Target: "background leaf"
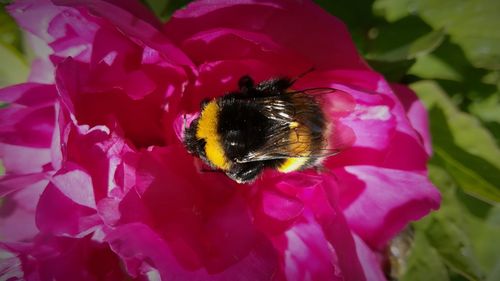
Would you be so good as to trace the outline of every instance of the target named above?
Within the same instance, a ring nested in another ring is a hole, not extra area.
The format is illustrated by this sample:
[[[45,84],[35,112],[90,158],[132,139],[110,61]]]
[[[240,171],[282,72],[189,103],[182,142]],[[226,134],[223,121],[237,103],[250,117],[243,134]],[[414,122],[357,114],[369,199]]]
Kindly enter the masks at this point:
[[[418,231],[415,235],[413,246],[409,256],[407,268],[403,275],[399,279],[403,281],[437,280],[444,281],[449,280],[448,272],[437,251],[429,243],[427,238],[423,232]]]
[[[29,68],[26,60],[21,52],[22,46],[21,32],[11,17],[6,13],[4,9],[0,9],[0,14],[0,87],[23,82],[27,79],[29,72]],[[3,4],[0,6],[3,8]]]
[[[157,17],[164,21],[168,20],[168,19],[174,11],[184,6],[190,2],[192,2],[188,0],[141,0],[141,2],[147,6],[154,12]]]
[[[498,185],[500,181],[500,150],[497,146],[494,139],[486,129],[482,128],[480,122],[472,116],[459,111],[436,83],[429,81],[421,81],[411,85],[430,110],[431,121],[431,130],[436,161],[446,168],[449,173],[453,175],[462,189],[469,194],[489,202],[500,202],[500,189]]]
[[[444,29],[450,36],[452,41],[462,47],[468,59],[472,62],[474,66],[489,69],[500,69],[500,35],[497,27],[500,26],[500,1],[494,0],[442,0],[438,1],[430,0],[406,0],[402,1],[394,0],[377,0],[374,5],[374,11],[378,14],[384,16],[388,21],[393,21],[409,14],[415,14],[419,16],[436,30]]]

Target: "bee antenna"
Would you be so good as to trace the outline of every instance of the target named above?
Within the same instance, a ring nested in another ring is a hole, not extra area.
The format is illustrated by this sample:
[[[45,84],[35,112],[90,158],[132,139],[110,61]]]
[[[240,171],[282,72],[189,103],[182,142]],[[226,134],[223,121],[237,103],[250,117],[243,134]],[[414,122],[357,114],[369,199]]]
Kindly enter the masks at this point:
[[[298,80],[302,78],[308,74],[314,71],[315,69],[315,67],[313,66],[309,68],[309,69],[302,73],[296,76],[292,79],[291,78],[290,85],[290,86],[292,85]]]

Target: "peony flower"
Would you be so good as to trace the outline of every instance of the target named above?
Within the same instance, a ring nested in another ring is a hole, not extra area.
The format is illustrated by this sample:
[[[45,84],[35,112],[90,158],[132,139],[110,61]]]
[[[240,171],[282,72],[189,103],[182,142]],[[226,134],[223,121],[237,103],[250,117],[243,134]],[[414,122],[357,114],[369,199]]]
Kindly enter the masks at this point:
[[[33,280],[228,280],[385,280],[381,262],[384,249],[388,242],[412,220],[417,220],[439,206],[439,194],[426,177],[426,162],[431,152],[426,112],[412,91],[400,85],[390,85],[367,65],[358,54],[343,24],[311,2],[275,0],[197,1],[178,11],[163,25],[137,1],[93,0],[18,0],[7,9],[25,31],[37,55],[28,82],[1,89],[0,99],[10,105],[0,111],[0,152],[5,168],[1,189],[0,246],[7,257],[0,267],[0,274],[7,278]],[[199,160],[188,154],[182,142],[182,127],[186,117],[196,114],[203,99],[234,91],[241,76],[247,74],[259,81],[282,75],[293,77],[312,67],[316,70],[297,81],[293,88],[331,87],[347,95],[333,95],[325,111],[333,123],[332,141],[345,144],[343,151],[324,162],[324,172],[309,170],[284,174],[268,170],[253,184],[240,185],[221,173],[200,172]]]

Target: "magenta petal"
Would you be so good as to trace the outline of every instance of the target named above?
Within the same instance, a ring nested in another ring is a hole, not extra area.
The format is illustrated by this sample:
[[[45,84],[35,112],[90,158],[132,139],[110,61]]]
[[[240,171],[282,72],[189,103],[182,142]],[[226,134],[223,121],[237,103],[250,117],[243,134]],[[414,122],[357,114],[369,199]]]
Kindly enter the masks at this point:
[[[341,270],[338,264],[338,259],[335,251],[330,251],[328,243],[323,234],[320,226],[311,222],[306,223],[298,223],[285,233],[286,237],[286,249],[284,249],[284,273],[287,280],[291,281],[312,280],[316,281],[325,280],[343,280]]]
[[[21,273],[21,280],[37,281],[46,280],[67,280],[84,281],[113,280],[128,280],[128,276],[123,272],[117,256],[112,252],[107,244],[102,244],[92,240],[90,236],[77,239],[65,237],[59,237],[39,235],[31,243],[4,243],[0,244],[0,248],[6,249],[8,253],[16,256],[19,263],[11,266],[11,271]]]
[[[401,102],[405,110],[409,120],[413,128],[418,132],[420,136],[426,151],[428,155],[432,155],[431,139],[429,127],[429,123],[427,112],[421,101],[419,101],[417,96],[411,89],[406,86],[399,84],[392,84],[391,86],[397,96]]]
[[[115,181],[118,172],[119,166],[123,164],[126,155],[133,151],[123,138],[109,131],[108,127],[100,126],[87,130],[82,126],[77,127],[70,125],[71,130],[63,142],[66,148],[66,154],[67,160],[78,164],[90,176],[88,184],[94,188],[87,191],[93,193],[88,196],[94,200],[91,204],[107,196],[117,196],[122,195],[125,191],[124,180],[135,180],[135,176],[127,174],[123,175],[119,183]],[[87,205],[92,208],[96,205]],[[131,172],[135,172],[132,168]]]
[[[64,10],[63,8],[53,6],[49,0],[25,0],[23,1],[17,1],[7,7],[7,9],[11,15],[15,18],[18,24],[24,29],[36,35],[48,43],[54,40],[54,37],[49,33],[48,28],[50,21]]]
[[[55,122],[54,104],[56,96],[55,86],[51,85],[47,85],[32,83],[25,83],[4,88],[0,90],[0,100],[10,103],[8,107],[0,111],[0,150],[4,159],[4,163],[8,173],[14,172],[25,173],[29,173],[42,170],[44,165],[49,161],[46,157],[51,143]],[[31,154],[33,161],[27,161],[24,165],[20,162]],[[35,151],[41,151],[37,154]]]
[[[83,206],[94,209],[96,208],[94,195],[92,187],[92,181],[90,176],[85,172],[78,167],[70,165],[72,163],[67,163],[65,168],[57,172],[53,177],[51,181],[58,189],[62,193],[67,197],[71,199],[76,203]]]
[[[337,68],[352,69],[366,69],[366,65],[357,53],[344,24],[314,4],[307,1],[302,2],[294,1],[257,2],[248,0],[221,2],[215,4],[210,1],[201,1],[193,2],[184,9],[177,11],[166,25],[167,34],[177,42],[182,42],[196,33],[206,30],[217,28],[229,28],[261,33],[267,35],[280,45],[285,46],[309,59],[313,65],[319,69]],[[284,32],[284,30],[291,30],[294,32]]]
[[[45,0],[25,0],[17,1],[8,7],[9,11],[19,24],[21,26],[42,40],[46,46],[50,47],[56,56],[63,57],[71,56],[78,60],[88,61],[90,54],[94,34],[98,26],[93,20],[79,11],[74,9],[54,6],[51,1]],[[40,48],[40,45],[33,46],[35,50]]]
[[[353,235],[356,246],[356,251],[363,269],[364,274],[367,280],[372,281],[385,281],[387,280],[382,269],[382,257],[378,254],[369,248],[362,239],[358,235]]]
[[[35,173],[44,171],[44,166],[50,164],[51,159],[50,156],[50,150],[43,148],[31,148],[23,146],[10,145],[6,144],[0,144],[0,158],[2,158],[6,173],[11,174],[22,174]]]
[[[354,240],[350,229],[351,227],[338,205],[337,183],[336,178],[330,177],[325,177],[324,183],[310,193],[306,193],[304,198],[308,203],[307,205],[312,209],[315,218],[322,229],[326,239],[335,251],[338,261],[339,267],[345,280],[367,280],[363,273],[359,258],[357,257]]]
[[[30,74],[28,78],[28,81],[32,82],[45,83],[49,83],[53,84],[54,82],[54,77],[53,72],[54,74],[55,69],[53,65],[48,59],[36,58],[32,61],[31,65],[31,69]]]
[[[34,174],[30,175],[13,177],[4,177],[0,183],[0,189],[4,192],[10,189],[10,193],[2,196],[2,203],[0,207],[0,236],[3,241],[22,241],[32,239],[39,231],[35,224],[35,217],[36,209],[40,196],[44,190],[48,182],[47,175],[41,174]]]
[[[267,62],[274,65],[279,65],[285,70],[295,75],[302,72],[310,67],[310,63],[307,59],[292,51],[277,44],[270,38],[264,34],[227,28],[216,28],[197,33],[185,41],[182,45],[184,50],[193,60],[198,65],[209,62],[222,61],[246,60],[250,58],[261,61]]]
[[[60,171],[54,176],[52,181],[47,187],[41,196],[37,209],[36,218],[37,225],[42,232],[49,232],[58,235],[66,235],[81,236],[87,231],[101,222],[97,214],[94,199],[91,180],[88,175],[77,167],[73,166]]]
[[[280,194],[276,192],[272,191],[264,191],[262,201],[262,209],[265,214],[272,218],[282,221],[287,221],[295,218],[300,215],[304,207],[302,202],[296,198],[292,197],[289,197],[284,194]]]
[[[256,228],[253,224],[249,208],[240,194],[230,185],[221,184],[220,180],[228,180],[224,176],[215,174],[212,181],[208,179],[201,181],[200,175],[193,166],[192,158],[179,146],[166,149],[157,149],[144,155],[138,165],[138,171],[139,175],[136,188],[140,195],[143,205],[147,208],[154,227],[169,244],[169,248],[183,266],[194,270],[203,267],[210,273],[214,274],[230,268],[235,264],[251,255],[261,238]],[[130,201],[123,209],[127,206],[133,206]],[[176,158],[175,162],[167,161]]]
[[[383,247],[387,241],[400,231],[411,221],[418,219],[439,207],[440,201],[440,195],[438,191],[429,181],[426,175],[414,172],[367,166],[351,166],[345,168],[345,172],[339,170],[335,172],[339,179],[340,185],[340,204],[351,228],[364,240],[373,247]],[[371,219],[365,218],[368,213]],[[354,174],[356,179],[351,179]]]
[[[158,50],[171,62],[177,64],[190,65],[192,64],[188,57],[179,49],[174,45],[170,41],[160,30],[160,24],[153,14],[142,5],[135,1],[113,1],[77,0],[52,0],[57,5],[70,6],[77,7],[82,6],[87,8],[97,15],[110,21],[118,28],[129,36],[134,37],[141,41],[148,46]]]
[[[219,273],[208,273],[204,269],[192,270],[187,270],[180,265],[173,255],[168,245],[164,240],[148,227],[139,223],[135,223],[122,226],[111,232],[105,239],[109,242],[113,251],[117,253],[126,263],[128,272],[133,276],[143,276],[153,269],[158,271],[162,280],[200,280],[198,281],[235,280],[249,281],[258,280],[272,280],[277,265],[272,248],[264,241],[260,241],[254,251],[234,265]]]
[[[22,84],[14,85],[0,89],[0,101],[11,103],[24,106],[48,106],[53,104],[55,100],[57,94],[54,85],[41,84],[37,83],[24,83]]]
[[[16,191],[27,187],[35,183],[39,182],[43,180],[47,180],[48,175],[41,173],[33,173],[35,174],[19,175],[7,175],[3,176],[0,180],[0,196],[2,197]]]

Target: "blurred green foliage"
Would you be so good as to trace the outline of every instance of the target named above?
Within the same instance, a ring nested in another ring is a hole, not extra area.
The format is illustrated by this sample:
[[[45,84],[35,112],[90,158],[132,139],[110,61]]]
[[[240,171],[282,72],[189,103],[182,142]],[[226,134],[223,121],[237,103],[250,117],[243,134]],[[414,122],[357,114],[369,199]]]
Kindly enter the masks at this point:
[[[489,281],[500,280],[500,175],[500,0],[315,0],[323,8],[344,21],[349,29],[359,51],[374,69],[384,74],[390,82],[407,84],[418,94],[428,109],[433,140],[434,155],[429,164],[429,177],[442,192],[443,201],[441,209],[413,225],[414,231],[413,245],[399,280],[411,281],[422,280],[484,280]],[[26,80],[29,70],[26,57],[23,53],[23,37],[18,28],[1,7],[0,19],[0,87]],[[190,0],[140,0],[165,22],[174,11],[188,4]]]
[[[22,35],[16,24],[10,16],[6,13],[4,7],[3,9],[4,4],[0,4],[2,8],[0,12],[0,87],[23,82],[28,77],[29,69],[27,61],[22,52]]]
[[[441,209],[415,224],[414,244],[407,262],[406,272],[400,276],[400,280],[500,280],[500,186],[500,0],[348,0],[317,0],[316,2],[346,23],[359,50],[373,68],[382,73],[392,82],[408,84],[420,97],[429,111],[434,153],[429,165],[430,178],[442,192],[443,200]]]

